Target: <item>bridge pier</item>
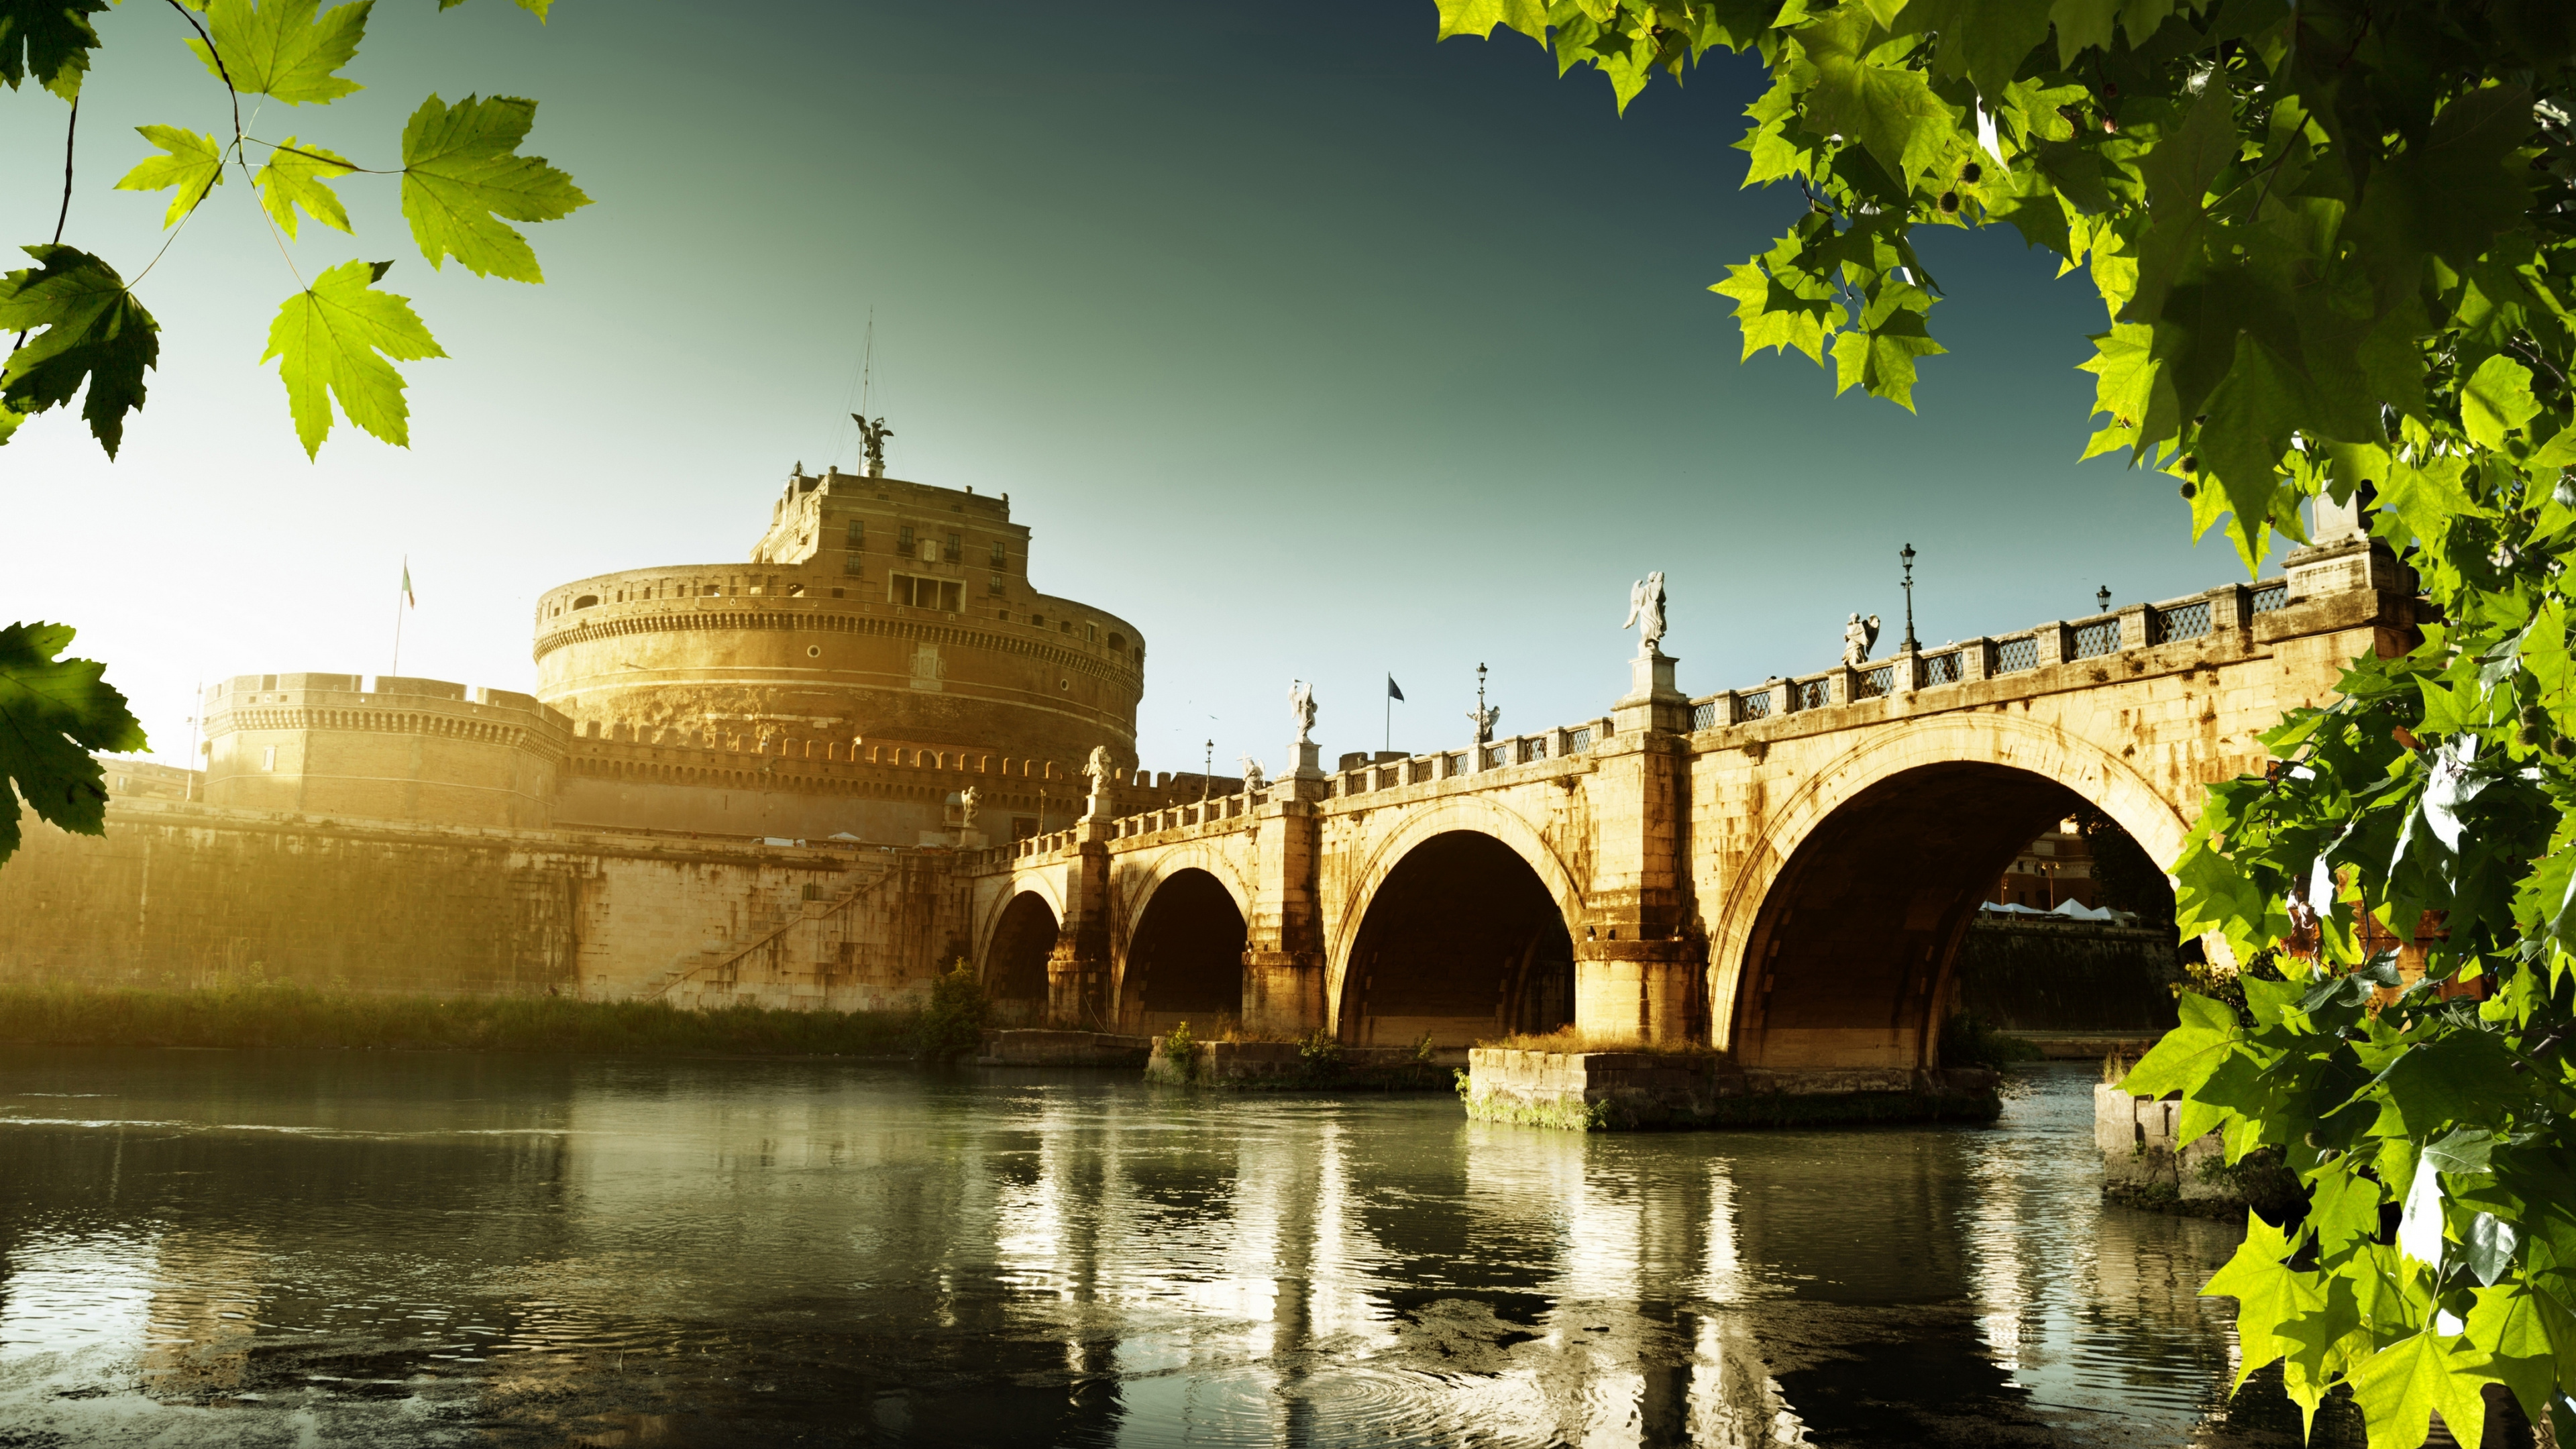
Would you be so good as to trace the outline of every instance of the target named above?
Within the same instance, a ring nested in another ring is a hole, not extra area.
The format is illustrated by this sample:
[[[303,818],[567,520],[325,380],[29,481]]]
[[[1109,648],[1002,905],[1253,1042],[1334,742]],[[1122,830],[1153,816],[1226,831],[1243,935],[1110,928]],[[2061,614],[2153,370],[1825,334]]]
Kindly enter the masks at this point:
[[[1257,870],[1243,959],[1242,1023],[1251,1030],[1303,1035],[1326,1027],[1326,954],[1323,946],[1317,886],[1322,820],[1316,802],[1324,797],[1325,781],[1309,760],[1305,769],[1282,778],[1256,816]]]
[[[1575,1027],[1594,1040],[1670,1047],[1706,1040],[1705,944],[1687,932],[1691,904],[1683,818],[1689,797],[1686,743],[1692,706],[1674,684],[1675,660],[1655,649],[1633,659],[1633,688],[1613,706],[1614,734],[1593,746],[1596,772],[1590,791],[1597,816],[1585,922],[1575,942]]]
[[[1086,1024],[1100,1030],[1114,1029],[1109,991],[1113,958],[1110,927],[1108,825],[1086,817],[1073,827],[1077,857],[1067,874],[1063,914],[1056,943],[1047,960],[1048,1015],[1052,1022]]]

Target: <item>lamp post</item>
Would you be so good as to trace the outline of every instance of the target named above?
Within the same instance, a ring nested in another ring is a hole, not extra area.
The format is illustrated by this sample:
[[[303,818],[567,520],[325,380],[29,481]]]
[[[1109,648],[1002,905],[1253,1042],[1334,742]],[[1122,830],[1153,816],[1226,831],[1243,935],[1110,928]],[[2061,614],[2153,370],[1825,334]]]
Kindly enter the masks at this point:
[[[1906,631],[1903,648],[1907,654],[1919,654],[1919,643],[1916,636],[1912,604],[1912,589],[1911,570],[1916,553],[1909,542],[1901,549],[1900,556],[1904,570],[1903,585],[1906,614]]]
[[[2095,596],[2098,613],[2108,613],[2112,596],[2106,585],[2098,588]]]
[[[1202,803],[1209,798],[1212,785],[1213,742],[1212,738],[1205,742],[1205,754],[1203,763],[1202,786]]]

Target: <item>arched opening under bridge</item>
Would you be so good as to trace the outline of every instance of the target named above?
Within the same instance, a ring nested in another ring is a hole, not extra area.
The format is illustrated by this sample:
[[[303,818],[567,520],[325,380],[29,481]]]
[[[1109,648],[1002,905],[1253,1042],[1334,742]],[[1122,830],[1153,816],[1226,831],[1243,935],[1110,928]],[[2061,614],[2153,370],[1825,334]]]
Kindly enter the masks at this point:
[[[1512,1032],[1547,1033],[1574,1020],[1573,946],[1560,908],[1535,871],[1513,850],[1488,834],[1451,830],[1418,844],[1389,872],[1367,906],[1342,977],[1338,1038],[1353,1045],[1407,1045],[1428,1036],[1433,1046],[1453,1047]]]
[[[2021,951],[2030,977],[2067,986],[2072,963],[2128,936],[2132,963],[2169,947],[2147,945],[2153,921],[2101,921],[2035,910],[1979,912],[1989,901],[2021,906],[2028,873],[2044,862],[2075,864],[2041,851],[2090,820],[2102,848],[2124,847],[2131,870],[2153,874],[2153,886],[2130,882],[2126,894],[2140,903],[2165,888],[2160,873],[2122,826],[2069,787],[2037,773],[1986,763],[1957,762],[1912,768],[1869,785],[1829,813],[1800,841],[1763,896],[1737,975],[1733,1041],[1736,1060],[1752,1068],[1911,1068],[1941,1065],[1941,1027],[1961,1001],[1959,966],[1973,931],[1980,968],[1999,950]],[[2062,887],[2058,900],[2089,897],[2097,888],[2089,882],[2080,894]],[[1991,1001],[1997,984],[1987,980],[1976,995]]]
[[[1040,894],[1025,890],[1014,897],[1004,909],[987,952],[983,981],[997,1019],[1005,1025],[1025,1025],[1045,1021],[1048,1004],[1048,961],[1060,932],[1056,913]]]
[[[1121,1019],[1127,1030],[1158,1034],[1185,1020],[1204,1036],[1219,1022],[1240,1018],[1247,925],[1230,892],[1208,871],[1192,868],[1179,870],[1155,886],[1131,938],[1121,979]]]

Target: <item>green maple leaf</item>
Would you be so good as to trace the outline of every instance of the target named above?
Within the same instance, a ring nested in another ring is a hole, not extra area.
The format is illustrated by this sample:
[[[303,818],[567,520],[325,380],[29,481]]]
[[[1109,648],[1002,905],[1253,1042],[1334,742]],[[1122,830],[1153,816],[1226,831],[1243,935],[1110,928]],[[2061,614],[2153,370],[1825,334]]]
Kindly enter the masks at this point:
[[[1435,39],[1444,39],[1462,35],[1486,38],[1499,25],[1544,42],[1547,26],[1547,6],[1543,0],[1437,0],[1439,26]],[[463,0],[442,0],[442,6]]]
[[[166,154],[142,160],[115,184],[114,189],[137,191],[176,190],[164,217],[165,230],[186,217],[214,186],[222,183],[223,150],[213,136],[176,127],[149,125],[136,128],[139,134]]]
[[[1864,385],[1870,394],[1890,400],[1912,412],[1911,390],[1917,378],[1915,358],[1947,351],[1929,336],[1922,311],[1915,301],[1927,307],[1931,299],[1914,288],[1889,287],[1889,293],[1912,293],[1911,297],[1884,296],[1864,313],[1863,328],[1843,331],[1834,340],[1833,353],[1837,368],[1837,395],[1855,385]]]
[[[2429,1434],[2429,1414],[2438,1409],[2455,1438],[2463,1444],[2481,1443],[2485,1415],[2477,1380],[2455,1361],[2454,1351],[2437,1334],[2419,1331],[2357,1363],[2350,1375],[2354,1396],[2367,1421],[2370,1449],[2419,1449]]]
[[[316,16],[316,0],[214,0],[205,9],[215,48],[210,52],[201,39],[187,42],[211,71],[243,93],[267,95],[288,104],[327,103],[361,89],[360,85],[333,73],[352,59],[363,35],[373,0],[357,0]]]
[[[451,109],[433,94],[414,114],[403,132],[402,208],[418,245],[435,269],[449,254],[474,273],[530,282],[543,281],[536,258],[522,235],[499,219],[540,222],[559,218],[590,202],[567,174],[540,159],[516,154],[532,123],[537,103],[516,97],[468,98]]]
[[[302,145],[291,135],[277,147],[254,178],[263,206],[292,240],[298,233],[298,208],[317,221],[346,233],[352,231],[347,213],[327,180],[359,169],[336,154],[318,146]]]
[[[92,660],[58,658],[76,635],[71,627],[48,623],[17,623],[0,629],[0,803],[7,803],[10,784],[39,817],[65,830],[94,835],[103,833],[106,795],[101,767],[87,751],[133,752],[149,747],[143,731],[120,692],[103,681],[104,666]],[[21,842],[19,813],[13,806],[0,813],[0,861],[5,861]]]
[[[2312,1275],[2296,1272],[2284,1266],[2293,1249],[2281,1229],[2249,1213],[2246,1234],[2235,1254],[2200,1291],[2201,1295],[2235,1297],[2239,1303],[2238,1331],[2242,1355],[2237,1385],[2257,1369],[2300,1347],[2298,1340],[2281,1337],[2280,1329],[2326,1307],[2326,1293]]]
[[[157,364],[157,324],[107,263],[75,248],[48,245],[23,248],[41,266],[9,273],[0,280],[0,331],[45,330],[21,346],[0,370],[0,406],[21,416],[65,404],[87,384],[83,415],[111,458],[120,446],[124,415],[142,406],[145,396],[144,372]]]
[[[2152,352],[2152,327],[2137,323],[2115,323],[2110,331],[2092,338],[2097,353],[2077,368],[2097,374],[2095,413],[2111,419],[2090,441],[2081,457],[2088,458],[2126,446],[2135,460],[2152,444],[2170,436],[2180,414],[2170,382]]]
[[[413,360],[446,356],[404,297],[372,288],[392,264],[351,261],[322,273],[309,289],[286,300],[273,321],[262,362],[277,356],[299,438],[312,458],[332,427],[334,398],[351,423],[387,442],[407,447],[407,410],[402,376],[386,359]]]
[[[1818,76],[1808,93],[1808,129],[1854,137],[1902,186],[1937,162],[1953,136],[1955,124],[1950,108],[1935,95],[1922,72],[1869,60],[1876,23],[1867,5],[1843,5],[1795,32]]]
[[[2163,1036],[2118,1085],[2132,1096],[2156,1098],[2171,1092],[2189,1092],[2198,1088],[2243,1035],[2232,1008],[2207,997],[2186,993],[2178,999],[2179,1024]]]
[[[2576,1354],[2576,1317],[2552,1295],[2502,1285],[2474,1290],[2475,1303],[2466,1320],[2466,1337],[2483,1358],[2477,1366],[2488,1370],[2509,1387],[2536,1424],[2559,1384],[2558,1363],[2562,1355]]]
[[[89,18],[108,9],[108,0],[0,0],[0,80],[15,90],[31,75],[48,89],[67,100],[76,96],[91,54],[101,43]]]
[[[1933,60],[1933,73],[1941,79],[1966,75],[1990,105],[1999,101],[2028,54],[2048,38],[2051,0],[1912,0],[1897,18],[1906,33],[1939,35],[1939,44]]]
[[[1766,346],[1779,351],[1794,347],[1820,363],[1833,309],[1831,285],[1820,278],[1787,267],[1767,271],[1757,264],[1731,266],[1728,280],[1711,286],[1710,290],[1737,302],[1736,318],[1743,333],[1745,359]]]
[[[2488,449],[2503,449],[2507,433],[2519,430],[2540,412],[2540,404],[2531,391],[2531,373],[2527,368],[2503,355],[2489,356],[2461,389],[2462,426],[2473,441]]]

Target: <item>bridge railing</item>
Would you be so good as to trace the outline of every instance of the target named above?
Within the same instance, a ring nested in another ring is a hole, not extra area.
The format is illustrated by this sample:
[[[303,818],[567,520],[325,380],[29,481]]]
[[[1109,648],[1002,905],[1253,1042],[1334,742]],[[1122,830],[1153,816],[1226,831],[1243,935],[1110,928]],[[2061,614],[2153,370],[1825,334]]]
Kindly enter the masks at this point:
[[[2225,586],[2177,599],[2133,605],[2106,614],[2045,624],[2029,630],[1957,642],[1856,666],[1839,666],[1815,674],[1773,679],[1752,688],[1726,691],[1693,700],[1692,729],[1705,731],[1783,715],[2015,673],[2054,664],[2107,657],[2129,649],[2189,641],[2248,627],[2254,616],[2287,606],[2287,580],[2272,579]]]

